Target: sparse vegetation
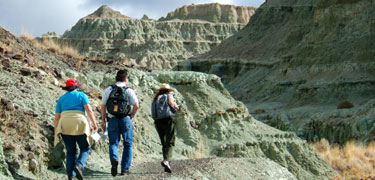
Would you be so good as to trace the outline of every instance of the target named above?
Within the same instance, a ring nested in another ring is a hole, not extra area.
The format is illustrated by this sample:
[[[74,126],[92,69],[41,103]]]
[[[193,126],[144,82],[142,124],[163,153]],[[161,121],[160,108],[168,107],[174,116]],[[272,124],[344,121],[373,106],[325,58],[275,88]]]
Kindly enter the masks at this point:
[[[57,54],[66,56],[70,58],[73,58],[78,60],[82,60],[84,57],[77,52],[77,50],[70,46],[66,45],[61,45],[51,40],[47,39],[43,39],[43,47],[48,50]]]
[[[41,48],[41,46],[34,37],[30,34],[26,32],[21,32],[20,37],[20,38],[25,40],[26,41],[27,41],[35,46],[39,48]]]
[[[62,45],[54,42],[53,40],[45,39],[42,40],[42,43],[38,42],[32,35],[26,32],[22,32],[19,37],[27,41],[33,45],[38,48],[41,48],[50,51],[59,55],[67,56],[68,58],[72,58],[78,60],[76,61],[82,61],[82,60],[84,57],[78,53],[78,51],[74,48],[68,45]],[[76,64],[81,64],[81,62],[79,63],[77,62]]]
[[[354,106],[351,102],[347,101],[343,101],[339,103],[337,107],[337,109],[341,109],[350,108],[354,107]]]
[[[365,145],[352,141],[347,143],[343,146],[334,145],[330,145],[328,141],[324,139],[320,140],[322,141],[311,144],[311,147],[326,161],[341,175],[333,179],[358,179],[375,178],[375,142]]]

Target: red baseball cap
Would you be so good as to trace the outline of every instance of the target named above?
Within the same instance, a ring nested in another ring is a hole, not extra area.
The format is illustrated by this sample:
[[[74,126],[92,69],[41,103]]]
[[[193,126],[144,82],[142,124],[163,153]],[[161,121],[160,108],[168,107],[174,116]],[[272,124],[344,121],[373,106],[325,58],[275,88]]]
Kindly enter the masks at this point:
[[[66,82],[66,87],[77,86],[78,84],[76,80],[72,78],[70,80],[69,78]]]
[[[66,86],[64,87],[61,88],[68,91],[72,91],[74,90],[80,86],[75,79],[71,78],[72,79],[68,79],[66,82]]]

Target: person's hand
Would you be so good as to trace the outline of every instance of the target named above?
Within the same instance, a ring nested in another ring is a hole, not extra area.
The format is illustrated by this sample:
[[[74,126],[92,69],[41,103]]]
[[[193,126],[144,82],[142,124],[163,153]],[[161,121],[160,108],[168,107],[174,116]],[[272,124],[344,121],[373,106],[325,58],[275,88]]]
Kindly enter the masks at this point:
[[[106,123],[103,121],[102,120],[101,127],[104,132],[106,128]]]
[[[93,127],[94,131],[97,131],[98,129],[96,122],[95,124],[94,122]]]
[[[179,106],[177,104],[175,107],[176,110],[179,110]]]

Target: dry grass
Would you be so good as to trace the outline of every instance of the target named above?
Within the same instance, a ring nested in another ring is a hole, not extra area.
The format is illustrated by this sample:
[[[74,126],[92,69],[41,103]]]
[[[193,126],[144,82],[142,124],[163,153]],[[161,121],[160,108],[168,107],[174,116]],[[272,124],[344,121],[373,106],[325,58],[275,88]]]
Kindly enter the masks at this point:
[[[59,55],[67,56],[69,58],[73,58],[78,60],[82,60],[84,58],[81,54],[80,55],[76,49],[68,45],[61,45],[57,43],[56,43],[52,40],[47,39],[43,39],[42,43],[40,43],[30,34],[26,32],[22,32],[19,37],[27,41],[33,45],[38,48],[44,49],[50,51]]]
[[[344,146],[330,145],[328,141],[324,139],[320,140],[322,141],[311,144],[311,147],[326,161],[337,171],[338,171],[341,177],[337,177],[333,179],[365,179],[369,177],[375,178],[375,143],[371,143],[367,146],[354,142],[354,141],[346,143]]]
[[[63,53],[58,53],[61,49],[61,47],[57,44],[52,41],[47,39],[43,39],[42,46],[43,44],[44,49],[45,49],[54,53],[61,54]]]
[[[30,34],[26,32],[21,32],[20,37],[20,38],[25,40],[26,41],[27,41],[35,46],[40,48],[41,47],[40,45],[34,37]]]
[[[43,47],[48,50],[57,54],[66,56],[70,58],[79,59],[83,59],[84,57],[78,53],[78,51],[74,48],[70,46],[66,45],[61,45],[51,40],[45,39],[43,39]]]

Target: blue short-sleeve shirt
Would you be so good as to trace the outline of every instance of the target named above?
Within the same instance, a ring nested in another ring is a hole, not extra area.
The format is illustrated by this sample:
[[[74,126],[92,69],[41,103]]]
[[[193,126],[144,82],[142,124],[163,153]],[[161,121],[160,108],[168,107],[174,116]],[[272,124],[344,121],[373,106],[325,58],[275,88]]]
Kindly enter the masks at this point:
[[[71,91],[64,94],[64,95],[60,97],[56,105],[56,113],[61,113],[65,111],[72,110],[78,110],[84,112],[86,112],[84,108],[84,105],[89,104],[89,102],[88,98],[86,94],[80,91]]]

